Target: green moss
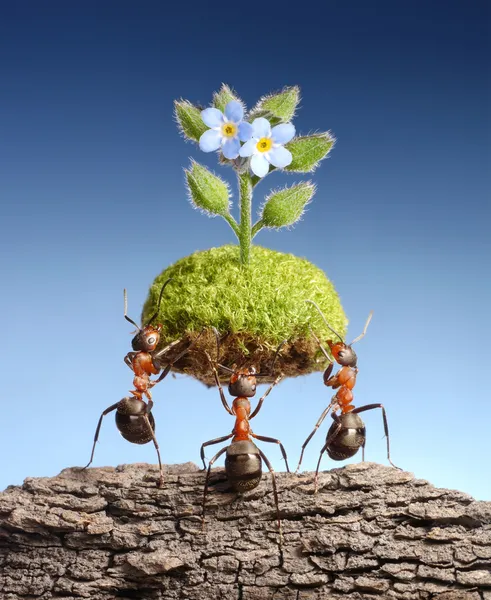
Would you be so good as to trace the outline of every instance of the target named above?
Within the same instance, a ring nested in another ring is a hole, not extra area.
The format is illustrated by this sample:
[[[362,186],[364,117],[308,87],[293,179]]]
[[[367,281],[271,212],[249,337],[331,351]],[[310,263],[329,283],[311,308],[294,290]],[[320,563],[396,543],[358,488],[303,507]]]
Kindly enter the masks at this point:
[[[282,351],[278,365],[288,376],[321,369],[323,364],[317,363],[318,347],[312,340],[309,325],[322,340],[333,337],[313,306],[304,301],[311,298],[319,305],[331,326],[344,336],[347,323],[339,298],[332,284],[321,270],[304,259],[256,246],[252,247],[250,265],[242,266],[239,262],[239,247],[225,246],[193,254],[178,261],[163,271],[154,281],[143,309],[142,322],[146,321],[154,312],[162,285],[169,278],[174,279],[166,288],[156,322],[164,324],[163,343],[179,338],[193,339],[198,332],[216,327],[223,336],[220,361],[228,366],[241,359],[240,354],[254,362],[257,369],[266,370],[279,342],[287,338],[288,343]],[[203,380],[209,381],[207,362],[188,358],[180,368]],[[212,337],[202,339],[208,339],[211,353],[216,354]],[[190,354],[199,354],[199,344]]]

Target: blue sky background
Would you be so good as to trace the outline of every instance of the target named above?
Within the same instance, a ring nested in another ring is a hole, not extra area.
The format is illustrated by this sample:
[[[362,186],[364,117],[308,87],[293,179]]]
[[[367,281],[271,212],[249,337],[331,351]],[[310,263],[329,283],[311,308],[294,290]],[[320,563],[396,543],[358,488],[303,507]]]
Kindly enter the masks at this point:
[[[129,289],[129,315],[138,320],[150,283],[163,268],[194,251],[235,241],[225,221],[207,219],[188,205],[181,173],[191,156],[215,168],[215,159],[179,138],[172,115],[172,100],[181,97],[207,105],[222,81],[234,86],[250,107],[264,93],[297,83],[304,98],[295,123],[298,133],[330,129],[339,141],[329,160],[313,175],[319,191],[302,222],[292,231],[259,233],[257,244],[306,257],[325,271],[335,284],[350,320],[349,340],[359,334],[371,308],[375,313],[367,335],[357,348],[360,370],[354,403],[383,402],[388,412],[393,462],[438,486],[462,489],[480,499],[491,499],[489,470],[491,407],[487,366],[491,363],[490,282],[490,25],[489,2],[377,2],[269,3],[250,9],[242,2],[206,9],[203,4],[113,1],[4,3],[0,17],[0,244],[2,339],[1,351],[0,490],[29,476],[55,475],[64,467],[86,464],[100,411],[127,394],[132,378],[122,359],[130,348],[131,326],[123,320],[122,289]],[[164,462],[198,461],[201,442],[229,433],[234,422],[221,406],[217,393],[186,377],[169,378],[155,390],[157,431]],[[270,396],[253,424],[256,433],[281,438],[295,467],[301,445],[331,397],[319,374],[283,382]],[[152,444],[141,447],[127,443],[117,434],[112,415],[103,426],[94,465],[157,461]],[[367,426],[367,460],[386,463],[381,414],[373,410],[363,416]],[[327,421],[308,446],[303,466],[313,470],[328,427]],[[301,178],[275,173],[257,189],[256,207],[270,188]],[[278,447],[262,446],[277,469],[283,469]],[[342,465],[325,458],[323,469]]]

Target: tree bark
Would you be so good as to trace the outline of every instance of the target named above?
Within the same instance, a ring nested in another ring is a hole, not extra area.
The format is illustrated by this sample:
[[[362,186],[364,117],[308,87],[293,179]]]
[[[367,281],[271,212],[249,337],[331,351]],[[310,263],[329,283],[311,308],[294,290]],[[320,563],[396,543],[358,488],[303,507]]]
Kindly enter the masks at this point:
[[[28,478],[21,487],[10,487],[0,495],[0,599],[70,599],[261,600],[300,600],[381,598],[459,600],[491,600],[491,502],[480,502],[459,491],[438,489],[406,472],[370,463],[361,463],[321,473],[318,494],[314,494],[312,472],[299,475],[280,473],[277,477],[284,541],[280,547],[270,474],[264,475],[259,487],[239,498],[228,491],[223,469],[213,470],[204,531],[200,516],[205,474],[191,463],[166,467],[165,487],[157,489],[158,469],[146,464],[126,465],[116,468],[96,468],[81,472],[69,468],[54,478]]]

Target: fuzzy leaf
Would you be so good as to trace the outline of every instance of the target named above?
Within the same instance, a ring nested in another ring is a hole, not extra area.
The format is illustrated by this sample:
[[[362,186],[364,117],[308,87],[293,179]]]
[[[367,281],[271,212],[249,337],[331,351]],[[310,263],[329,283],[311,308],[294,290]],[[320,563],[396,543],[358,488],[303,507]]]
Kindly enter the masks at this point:
[[[274,228],[278,228],[292,225],[299,220],[303,213],[306,205],[311,199],[315,192],[315,186],[310,182],[304,182],[299,184],[287,187],[275,192],[268,196],[262,208],[261,222],[263,226]]]
[[[218,215],[224,216],[229,214],[229,192],[228,185],[221,179],[203,166],[193,160],[190,169],[185,171],[189,195],[192,202],[196,207],[201,209],[211,216]]]
[[[208,128],[202,120],[201,115],[201,109],[186,100],[174,101],[175,113],[175,117],[180,131],[184,137],[193,141],[198,142],[201,136]]]
[[[327,132],[308,136],[298,137],[289,142],[286,146],[292,155],[292,161],[289,166],[285,167],[286,171],[305,173],[314,171],[319,164],[327,155],[332,148],[336,139]]]
[[[262,97],[249,115],[249,119],[254,119],[260,117],[266,117],[273,125],[281,122],[289,122],[294,117],[297,106],[300,100],[300,90],[298,86],[284,88],[280,93]]]
[[[213,98],[213,103],[214,107],[224,112],[226,106],[229,102],[234,100],[240,103],[244,108],[244,103],[238,96],[233,89],[231,89],[227,84],[223,84],[219,91],[214,93]]]

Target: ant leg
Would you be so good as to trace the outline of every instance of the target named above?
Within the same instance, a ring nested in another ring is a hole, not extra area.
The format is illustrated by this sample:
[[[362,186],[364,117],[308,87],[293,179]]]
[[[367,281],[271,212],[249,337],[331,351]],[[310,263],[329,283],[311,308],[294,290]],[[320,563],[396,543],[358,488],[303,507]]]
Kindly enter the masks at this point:
[[[384,430],[387,442],[387,458],[390,464],[395,468],[401,470],[403,470],[398,467],[391,461],[390,454],[390,445],[388,423],[385,409],[382,404],[370,404],[354,409],[352,412],[356,414],[377,408],[380,408],[382,411]],[[362,457],[364,460],[364,452]]]
[[[326,359],[329,361],[329,364],[325,370],[323,376],[323,380],[325,385],[330,386],[329,379],[331,375],[334,365],[333,361],[326,350],[322,345],[320,341],[312,329],[310,328],[312,334],[319,346]]]
[[[128,352],[124,359],[125,364],[133,371],[133,368],[132,363],[134,358],[138,353],[133,351],[132,352]]]
[[[182,340],[175,340],[169,344],[161,350],[152,354],[152,359],[154,363],[154,365],[158,368],[158,364],[161,357],[163,356],[170,350],[180,342]],[[155,364],[156,361],[157,364]]]
[[[171,361],[165,366],[164,372],[160,375],[158,379],[154,381],[154,385],[159,382],[163,380],[167,375],[174,364],[180,360],[185,354],[187,354],[200,338],[204,330],[202,330],[195,340],[190,343],[186,348]],[[162,350],[152,356],[152,361],[155,367],[159,370],[162,368],[159,359],[177,344],[182,340],[176,340],[172,342]]]
[[[274,381],[266,391],[264,394],[260,399],[255,409],[249,417],[249,421],[250,420],[256,416],[260,409],[265,399],[270,393],[275,386],[282,380],[284,376],[281,373]]]
[[[152,386],[158,383],[164,379],[167,376],[171,369],[174,364],[181,359],[184,355],[188,353],[190,348],[192,344],[191,345],[179,354],[170,362],[166,366],[161,374],[157,379],[152,382]]]
[[[153,402],[150,400],[147,406],[146,412],[143,416],[146,423],[148,429],[151,433],[153,442],[157,453],[159,466],[159,480],[158,487],[163,487],[164,481],[164,476],[159,447],[153,428],[151,426],[148,416],[150,412],[153,405]]]
[[[173,363],[169,363],[165,368],[161,374],[157,379],[153,381],[151,387],[152,387],[161,381],[167,376],[171,369]]]
[[[327,441],[321,450],[318,461],[314,478],[314,493],[317,494],[318,490],[318,474],[322,457],[324,453],[327,449]]]
[[[208,360],[214,376],[216,384],[218,388],[222,404],[226,410],[229,414],[234,415],[234,414],[227,402],[224,394],[223,389],[219,380],[218,373],[214,363],[208,353],[205,351]]]
[[[282,524],[280,514],[276,481],[275,473],[270,462],[266,456],[262,451],[262,450],[258,448],[260,455],[264,461],[270,472],[272,477],[272,481],[273,489],[274,499],[277,515],[277,521],[279,530],[280,540],[280,547],[283,542],[283,537]]]
[[[331,379],[331,374],[333,370],[334,363],[332,361],[325,370],[323,376],[323,381],[326,386],[331,387],[332,377]]]
[[[215,444],[220,443],[229,439],[234,435],[232,434],[225,436],[208,441],[202,444],[200,454],[202,461],[203,461],[204,469],[206,469],[205,459],[204,452],[204,448],[207,446]]]
[[[303,457],[304,451],[306,447],[320,426],[327,415],[333,404],[332,405],[332,401],[328,406],[323,412],[315,425],[314,429],[305,441],[302,446],[301,453],[298,465],[296,469],[295,473],[298,473]]]
[[[287,472],[290,472],[286,452],[280,440],[274,438],[257,435],[251,432],[251,436],[258,440],[266,442],[279,444],[283,457],[285,461]]]
[[[208,491],[208,486],[211,469],[213,463],[228,449],[225,447],[220,450],[210,461],[209,463],[205,481],[205,485],[204,490],[202,504],[202,527],[204,530],[205,520],[205,508],[206,498]]]
[[[96,443],[97,443],[101,427],[104,416],[117,409],[119,402],[118,402],[104,410],[99,419],[98,423],[94,437],[93,445],[91,454],[90,459],[86,466],[80,470],[84,470],[89,467],[93,460],[95,449]]]
[[[324,453],[332,442],[337,436],[342,427],[341,421],[340,421],[338,416],[334,413],[331,414],[333,420],[337,423],[337,427],[331,434],[327,436],[326,441],[320,452],[315,474],[314,479],[315,490],[314,493],[317,494],[318,490],[318,476],[321,460]]]

